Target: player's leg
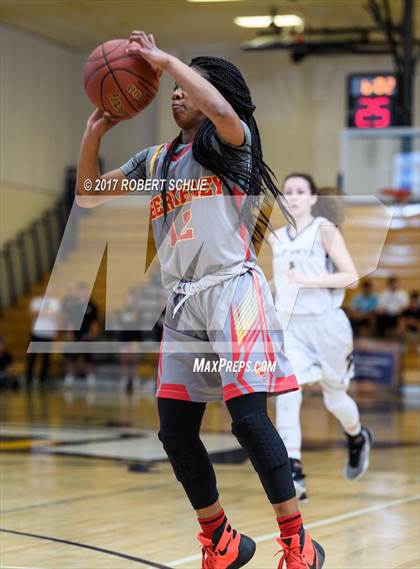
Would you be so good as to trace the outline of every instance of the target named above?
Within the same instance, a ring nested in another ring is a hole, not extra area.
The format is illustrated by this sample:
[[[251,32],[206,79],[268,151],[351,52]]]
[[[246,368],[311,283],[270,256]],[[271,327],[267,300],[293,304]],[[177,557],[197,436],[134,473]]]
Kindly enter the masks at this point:
[[[255,553],[255,543],[249,538],[232,529],[219,502],[214,470],[207,452],[199,436],[201,423],[207,401],[221,399],[222,391],[220,375],[195,369],[195,361],[205,360],[210,362],[218,358],[212,353],[199,353],[200,345],[207,340],[207,334],[202,331],[205,327],[198,317],[200,313],[196,306],[197,298],[190,298],[174,316],[174,307],[180,297],[172,295],[168,300],[159,359],[157,385],[158,406],[160,418],[160,428],[159,435],[172,466],[176,477],[183,487],[198,518],[201,528],[198,538],[202,546],[202,569],[231,569],[243,567]],[[192,342],[196,351],[190,348]]]
[[[358,407],[355,401],[347,392],[350,381],[354,374],[354,370],[352,358],[353,344],[352,329],[349,321],[343,310],[337,310],[329,319],[323,334],[319,334],[323,343],[319,345],[319,349],[322,354],[322,371],[323,377],[321,381],[324,403],[327,409],[334,415],[341,425],[346,435],[348,451],[348,459],[344,469],[344,475],[346,479],[358,479],[365,473],[369,465],[369,460],[372,438],[368,429],[362,426]]]
[[[303,392],[299,390],[285,394],[276,398],[276,426],[288,452],[297,498],[303,501],[308,501],[308,495],[302,461],[302,443],[301,412]],[[317,358],[305,341],[307,331],[301,330],[308,327],[308,323],[290,322],[289,330],[285,331],[285,350],[300,385],[310,382],[318,381],[321,377],[321,370],[317,362]]]
[[[300,421],[300,417],[302,402],[302,390],[300,389],[297,391],[288,393],[276,398],[276,425],[287,450],[289,458],[301,460],[302,456],[302,433]]]
[[[285,445],[288,455],[297,498],[302,501],[307,501],[308,497],[302,463],[302,437],[301,422],[302,390],[288,393],[276,398],[276,427]]]
[[[235,365],[221,370],[223,385],[223,396],[232,418],[232,431],[248,454],[277,517],[281,534],[279,540],[284,552],[280,565],[285,561],[290,569],[310,569],[315,562],[318,569],[323,566],[324,552],[303,529],[286,448],[279,434],[267,414],[267,393],[280,394],[297,389],[297,383],[291,366],[283,350],[283,337],[268,284],[262,272],[257,268],[240,276],[233,282],[224,283],[205,292],[203,305],[215,326],[211,328],[211,341],[220,358]],[[219,306],[227,306],[227,311],[221,312]]]
[[[348,452],[348,459],[344,469],[344,475],[346,479],[352,480],[360,478],[368,469],[372,438],[370,431],[365,427],[362,426],[358,407],[355,401],[347,392],[345,386],[334,386],[329,382],[322,382],[324,403],[326,407],[336,418],[340,423],[346,436]]]
[[[203,548],[203,568],[220,569],[239,569],[251,559],[255,551],[255,543],[249,538],[232,529],[219,502],[214,469],[207,452],[199,436],[202,418],[206,407],[205,403],[162,398],[158,398],[158,406],[160,421],[159,437],[173,468],[176,478],[182,485],[196,513],[201,529],[198,538]]]
[[[310,535],[304,530],[302,519],[298,506],[286,448],[278,432],[272,423],[267,412],[267,392],[256,392],[230,399],[226,403],[232,418],[232,430],[243,448],[247,451],[251,462],[259,478],[276,515],[280,533],[278,541],[283,548],[284,560],[288,566],[298,569],[310,569],[314,567],[322,567],[325,555],[321,546],[311,539]]]

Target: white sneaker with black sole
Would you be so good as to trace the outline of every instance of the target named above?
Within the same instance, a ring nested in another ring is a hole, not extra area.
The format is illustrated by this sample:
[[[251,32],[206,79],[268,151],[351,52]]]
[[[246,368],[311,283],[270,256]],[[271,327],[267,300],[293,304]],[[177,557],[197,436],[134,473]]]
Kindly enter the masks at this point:
[[[367,470],[369,466],[370,454],[372,443],[372,436],[370,431],[366,428],[362,427],[360,435],[353,437],[347,435],[348,457],[348,461],[344,468],[344,477],[348,480],[356,480],[361,478]],[[357,440],[360,436],[364,439],[361,443]]]

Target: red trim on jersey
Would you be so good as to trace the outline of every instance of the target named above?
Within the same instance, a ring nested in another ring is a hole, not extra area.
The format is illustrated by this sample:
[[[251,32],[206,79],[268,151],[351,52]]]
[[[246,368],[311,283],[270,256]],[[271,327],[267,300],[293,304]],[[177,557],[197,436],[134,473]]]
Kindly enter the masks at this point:
[[[175,162],[181,158],[185,153],[191,149],[192,145],[192,143],[189,143],[178,155],[174,155],[171,160],[171,162]],[[167,150],[168,152],[171,148],[173,143],[171,142],[167,144]]]
[[[267,324],[263,302],[262,288],[258,275],[253,272],[252,275],[255,283],[258,296],[258,303],[263,326],[261,331],[263,336],[266,356],[271,362],[275,362],[275,357],[274,348],[270,336]],[[295,374],[283,377],[274,377],[273,371],[269,370],[269,378],[268,393],[285,393],[295,391],[299,388]]]
[[[159,398],[165,398],[174,399],[178,400],[191,401],[191,398],[189,394],[185,385],[172,383],[161,383],[156,396]]]
[[[157,375],[157,384],[156,389],[159,390],[160,384],[160,379],[162,372],[162,365],[163,367],[162,359],[164,339],[164,329],[162,333],[162,338],[160,343],[159,354],[158,364]]]
[[[246,259],[248,262],[251,258],[251,254],[249,246],[248,247],[247,233],[245,224],[243,223],[241,226],[241,232],[240,234],[245,247],[245,253]]]
[[[231,306],[230,312],[232,343],[232,358],[234,362],[238,361],[241,354],[241,345],[245,346],[244,347],[244,358],[245,364],[248,362],[250,353],[252,346],[255,342],[255,339],[251,343],[249,336],[255,331],[251,329],[244,338],[240,345],[238,342],[237,333],[235,324],[234,315],[232,307]],[[238,381],[249,393],[253,393],[254,389],[248,384],[244,378],[246,364],[240,371],[237,376]],[[234,309],[238,311],[238,308]]]
[[[226,385],[223,387],[223,397],[224,401],[228,401],[230,399],[244,395],[245,395],[238,387],[235,383],[231,383]]]
[[[245,198],[245,192],[239,187],[234,185],[233,187],[232,185],[232,192],[235,198],[235,202],[237,207],[240,208],[242,200]]]
[[[299,389],[295,375],[291,375],[286,377],[280,377],[276,378],[275,383],[275,387],[273,391],[261,391],[267,393],[267,395],[272,395],[276,394],[281,395],[291,392],[297,391]],[[241,391],[236,384],[232,383],[223,386],[223,399],[225,402],[231,399],[242,396],[247,394]]]
[[[236,186],[232,186],[232,192],[235,200],[235,204],[239,213],[242,203],[245,198],[245,192],[240,188]],[[250,260],[251,256],[251,252],[249,248],[249,245],[247,237],[247,232],[245,223],[242,223],[240,229],[240,236],[244,244],[246,260]]]
[[[275,378],[275,386],[273,392],[282,393],[286,393],[299,390],[299,388],[296,376],[294,374],[284,377],[279,377]]]
[[[263,338],[265,354],[267,359],[271,362],[275,362],[275,356],[273,347],[269,333],[266,319],[265,314],[265,309],[263,299],[261,283],[260,283],[258,275],[252,272],[253,284],[254,282],[257,293],[258,299],[258,307],[260,316],[261,326],[261,333]],[[269,391],[271,391],[273,379],[273,373],[270,369],[269,374],[269,383],[268,387]]]

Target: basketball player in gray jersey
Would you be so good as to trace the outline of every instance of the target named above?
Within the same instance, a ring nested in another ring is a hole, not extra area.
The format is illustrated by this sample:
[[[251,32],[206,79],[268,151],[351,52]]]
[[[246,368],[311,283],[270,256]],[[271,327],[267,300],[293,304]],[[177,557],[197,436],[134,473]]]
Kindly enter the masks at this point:
[[[222,183],[216,175],[193,157],[192,144],[179,142],[165,172],[165,161],[173,145],[154,146],[138,153],[121,168],[128,179],[133,180],[152,178],[159,180],[166,179],[166,188],[175,188],[166,190],[165,196],[167,208],[165,216],[164,199],[160,193],[152,197],[150,205],[150,215],[156,244],[162,268],[163,285],[171,290],[179,283],[180,279],[200,281],[208,275],[220,276],[220,282],[238,274],[246,272],[247,268],[255,267],[255,256],[252,248],[238,229],[240,222],[235,197],[230,194],[226,183]],[[249,150],[251,143],[251,133],[246,123],[241,120],[240,127],[243,131],[244,143],[237,148],[235,157],[238,167],[243,170],[245,176],[250,167],[251,157]],[[222,156],[221,144],[214,135],[211,140],[214,152]],[[176,114],[181,106],[175,96],[172,107]],[[192,260],[196,258],[196,263],[191,267]],[[227,181],[234,186],[234,181]]]
[[[276,308],[285,330],[285,346],[300,385],[319,381],[322,388],[325,406],[339,421],[347,437],[348,459],[344,471],[345,479],[359,479],[368,468],[371,439],[370,432],[361,425],[358,408],[354,400],[348,395],[347,390],[354,372],[352,360],[353,340],[350,322],[341,307],[344,297],[344,287],[357,285],[358,277],[353,262],[340,232],[333,221],[316,215],[314,206],[321,210],[331,198],[320,196],[312,178],[304,174],[291,174],[285,179],[283,191],[296,223],[296,229],[290,226],[275,231],[269,238],[273,251],[273,269],[276,294]],[[287,447],[298,499],[308,499],[301,460],[302,437],[300,423],[302,391],[286,395],[276,402],[277,427]],[[324,202],[320,207],[316,200]]]
[[[157,392],[160,421],[159,437],[175,472],[197,514],[201,529],[198,538],[202,546],[202,569],[236,569],[246,564],[254,555],[255,541],[231,528],[219,500],[214,469],[199,434],[207,401],[224,399],[232,418],[232,431],[247,452],[277,517],[283,554],[278,567],[293,569],[322,568],[324,551],[303,528],[285,446],[267,414],[267,395],[289,392],[297,389],[297,382],[282,348],[283,339],[266,279],[256,264],[250,236],[254,228],[252,215],[246,198],[270,195],[278,200],[281,195],[263,161],[258,129],[253,115],[254,107],[249,90],[239,70],[229,62],[215,57],[196,57],[189,66],[156,47],[153,36],[133,31],[129,52],[144,57],[158,73],[167,72],[177,81],[172,96],[172,115],[181,132],[172,142],[142,150],[120,168],[100,177],[104,179],[116,179],[121,188],[126,180],[163,179],[161,192],[151,198],[150,215],[164,283],[171,291],[167,306],[159,367]],[[114,125],[112,119],[97,109],[89,119],[80,150],[76,198],[79,205],[91,207],[112,198],[83,195],[83,182],[99,177],[97,160],[101,137]],[[194,369],[197,352],[192,353],[191,344],[211,346],[213,352],[204,356],[217,367]],[[255,365],[261,357],[275,367],[266,372]],[[253,234],[260,239],[266,227],[265,218]],[[222,359],[231,365],[217,368]]]

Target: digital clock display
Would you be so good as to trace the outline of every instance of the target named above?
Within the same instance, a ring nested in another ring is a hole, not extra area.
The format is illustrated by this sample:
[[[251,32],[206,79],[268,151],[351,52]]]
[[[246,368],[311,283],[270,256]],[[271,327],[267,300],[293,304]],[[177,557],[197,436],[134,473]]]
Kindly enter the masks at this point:
[[[399,116],[399,93],[398,76],[393,73],[368,73],[366,74],[351,74],[348,78],[347,86],[348,96],[348,119],[347,123],[349,127],[360,128],[386,128],[400,125]]]

